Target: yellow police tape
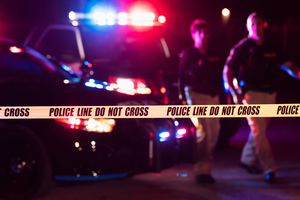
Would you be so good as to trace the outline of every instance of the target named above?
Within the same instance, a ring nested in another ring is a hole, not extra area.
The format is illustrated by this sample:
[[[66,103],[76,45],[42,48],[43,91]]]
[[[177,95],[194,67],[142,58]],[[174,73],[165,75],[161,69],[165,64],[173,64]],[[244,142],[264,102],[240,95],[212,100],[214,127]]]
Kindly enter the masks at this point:
[[[43,119],[66,118],[70,117],[87,118],[166,118],[189,118],[193,117],[210,118],[225,118],[248,117],[299,117],[300,113],[299,108],[300,104],[252,104],[250,105],[164,105],[122,106],[121,105],[115,106],[45,106],[13,107],[0,107],[0,119]]]

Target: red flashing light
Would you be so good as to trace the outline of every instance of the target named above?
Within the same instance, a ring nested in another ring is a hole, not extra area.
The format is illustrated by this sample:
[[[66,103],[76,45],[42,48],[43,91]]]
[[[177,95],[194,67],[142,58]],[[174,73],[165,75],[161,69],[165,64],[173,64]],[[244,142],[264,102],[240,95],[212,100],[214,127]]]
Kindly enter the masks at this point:
[[[187,129],[185,128],[181,128],[177,130],[176,134],[176,138],[182,138],[186,136],[187,134]]]
[[[109,77],[109,83],[115,85],[118,92],[130,95],[143,94],[151,94],[151,89],[148,87],[147,86],[144,80],[140,78],[129,78],[113,77]]]
[[[154,25],[155,15],[153,12],[145,12],[137,10],[138,11],[131,12],[129,16],[130,16],[131,24],[137,26],[152,26]]]
[[[166,17],[161,15],[157,17],[153,9],[148,7],[144,5],[140,5],[132,7],[129,12],[124,11],[118,12],[112,9],[106,9],[99,7],[94,8],[91,13],[77,13],[73,11],[69,12],[69,19],[73,26],[78,26],[79,22],[78,20],[86,19],[90,20],[97,25],[104,26],[120,25],[123,26],[127,25],[138,26],[153,26],[162,24],[166,22]]]

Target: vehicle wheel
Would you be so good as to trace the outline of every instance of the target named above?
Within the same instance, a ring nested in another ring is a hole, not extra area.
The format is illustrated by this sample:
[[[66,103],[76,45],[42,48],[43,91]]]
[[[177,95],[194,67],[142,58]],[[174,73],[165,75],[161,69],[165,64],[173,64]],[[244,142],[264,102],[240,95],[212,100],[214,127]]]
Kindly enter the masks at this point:
[[[51,174],[51,169],[49,160],[46,152],[39,138],[31,131],[23,127],[17,126],[5,126],[7,127],[0,126],[0,195],[6,199],[30,199],[43,192],[50,186]]]

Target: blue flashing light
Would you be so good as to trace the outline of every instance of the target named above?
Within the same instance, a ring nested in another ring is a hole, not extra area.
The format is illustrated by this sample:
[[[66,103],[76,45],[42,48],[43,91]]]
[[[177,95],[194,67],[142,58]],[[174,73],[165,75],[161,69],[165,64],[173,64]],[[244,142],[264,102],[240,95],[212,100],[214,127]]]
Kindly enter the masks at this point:
[[[102,7],[96,6],[92,8],[90,12],[89,17],[93,22],[94,23],[100,26],[109,25],[115,25],[117,22],[117,12],[113,9],[109,7]]]
[[[96,86],[96,84],[91,82],[85,82],[85,86],[90,87],[91,87],[95,88]]]
[[[86,61],[83,61],[84,66],[85,65],[88,65],[89,63],[89,62],[85,60]],[[92,80],[94,79],[89,79]]]
[[[170,136],[170,132],[166,131],[162,131],[164,132],[161,132],[158,134],[160,143],[161,142],[163,142],[167,141]]]
[[[61,65],[61,66],[64,70],[69,72],[72,71],[70,67],[64,64]]]
[[[110,12],[106,13],[106,24],[109,25],[115,25],[116,24],[117,14],[113,12]]]
[[[96,84],[96,88],[101,89],[105,88],[104,87],[104,86],[100,84]]]
[[[106,25],[105,17],[105,13],[97,12],[93,13],[92,12],[91,17],[92,19],[95,24],[100,25]]]
[[[241,80],[239,84],[241,86],[239,87],[244,87],[245,85],[245,81]]]
[[[85,82],[85,86],[94,88],[103,89],[105,84],[105,81],[104,83],[100,83],[99,81],[99,83],[97,82],[93,79],[89,79],[89,81]]]
[[[69,12],[69,19],[73,26],[78,26],[81,20],[87,20],[96,25],[103,26],[109,26],[118,25],[123,26],[127,25],[136,26],[144,26],[146,27],[158,25],[162,25],[167,19],[163,16],[156,16],[156,14],[150,10],[146,9],[143,7],[137,7],[134,9],[125,11],[117,10],[112,7],[104,6],[100,6],[98,5],[93,7],[87,12],[83,13],[79,13],[72,11]]]

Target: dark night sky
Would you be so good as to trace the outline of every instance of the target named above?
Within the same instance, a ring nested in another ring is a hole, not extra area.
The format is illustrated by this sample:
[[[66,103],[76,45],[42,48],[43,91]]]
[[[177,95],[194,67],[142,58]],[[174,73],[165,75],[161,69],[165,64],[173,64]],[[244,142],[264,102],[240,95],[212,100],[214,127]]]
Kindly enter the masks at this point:
[[[236,26],[244,28],[245,20],[248,14],[254,11],[258,11],[264,14],[270,23],[283,23],[290,19],[295,18],[299,20],[298,7],[294,1],[288,0],[283,1],[263,0],[179,0],[150,0],[158,10],[160,12],[167,16],[168,24],[171,25],[173,30],[176,30],[179,26],[183,27],[178,32],[188,31],[189,24],[195,17],[202,17],[214,23],[221,20],[220,12],[223,7],[227,7],[231,10],[232,14],[230,22]],[[124,4],[133,2],[136,0],[124,0],[120,1],[114,0],[50,0],[0,0],[0,36],[2,35],[14,38],[23,37],[22,34],[26,32],[28,33],[34,24],[38,23],[42,23],[50,21],[61,21],[62,19],[67,20],[67,13],[71,10],[79,10],[84,7],[86,2],[120,3]]]
[[[241,15],[246,15],[250,12],[256,10],[260,11],[271,17],[276,19],[285,18],[289,15],[297,15],[298,11],[295,1],[287,0],[283,1],[261,0],[184,0],[150,0],[154,5],[161,10],[167,10],[171,16],[178,17],[181,15],[203,15],[203,17],[213,17],[223,7],[228,7],[232,9],[233,13],[233,17],[241,17]],[[86,2],[91,2],[91,0],[51,0],[47,1],[41,0],[0,0],[1,20],[5,19],[20,20],[45,20],[56,18],[69,10],[79,8]],[[117,2],[133,2],[133,0],[119,1],[100,0],[97,2],[104,2],[110,3]],[[98,1],[94,0],[93,3]]]

